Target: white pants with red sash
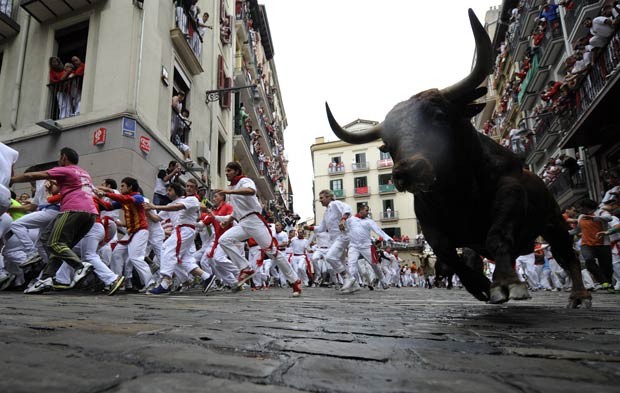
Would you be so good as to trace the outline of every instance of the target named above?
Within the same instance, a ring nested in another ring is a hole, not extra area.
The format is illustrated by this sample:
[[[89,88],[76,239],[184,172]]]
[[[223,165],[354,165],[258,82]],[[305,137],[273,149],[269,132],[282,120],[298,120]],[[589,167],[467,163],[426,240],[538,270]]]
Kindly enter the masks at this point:
[[[268,226],[258,214],[251,214],[241,219],[238,224],[225,232],[219,240],[219,244],[226,253],[232,262],[241,270],[251,268],[249,263],[244,256],[240,255],[236,250],[238,242],[244,241],[251,237],[255,240],[258,245],[264,250],[267,256],[275,262],[288,281],[292,283],[297,281],[298,277],[291,267],[282,253],[277,250],[276,243]]]
[[[187,276],[192,271],[198,267],[195,260],[192,255],[193,251],[192,249],[195,232],[194,226],[185,225],[180,226],[176,226],[167,240],[163,244],[160,265],[160,275],[170,277],[172,277],[175,271],[180,272],[182,276]],[[181,280],[187,277],[180,277]]]
[[[146,246],[148,241],[149,233],[147,229],[142,229],[132,234],[128,234],[119,240],[112,254],[111,270],[117,274],[124,274],[126,279],[131,279],[134,267],[139,274],[142,285],[148,285],[152,275],[150,268],[143,258],[145,258]]]

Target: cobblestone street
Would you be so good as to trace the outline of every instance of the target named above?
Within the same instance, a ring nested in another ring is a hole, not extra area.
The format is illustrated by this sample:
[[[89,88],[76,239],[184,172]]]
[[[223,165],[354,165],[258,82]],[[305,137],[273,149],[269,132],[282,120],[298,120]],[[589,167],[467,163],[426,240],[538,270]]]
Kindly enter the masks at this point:
[[[200,391],[245,392],[407,392],[418,391],[449,392],[617,392],[620,373],[620,295],[595,294],[592,310],[565,310],[568,293],[536,292],[529,301],[497,306],[476,302],[463,290],[423,289],[411,288],[340,295],[331,289],[306,289],[302,298],[292,299],[288,290],[278,289],[252,293],[203,295],[198,292],[155,298],[139,295],[98,296],[87,294],[54,293],[41,296],[27,296],[17,293],[1,293],[1,368],[2,392],[196,392]]]

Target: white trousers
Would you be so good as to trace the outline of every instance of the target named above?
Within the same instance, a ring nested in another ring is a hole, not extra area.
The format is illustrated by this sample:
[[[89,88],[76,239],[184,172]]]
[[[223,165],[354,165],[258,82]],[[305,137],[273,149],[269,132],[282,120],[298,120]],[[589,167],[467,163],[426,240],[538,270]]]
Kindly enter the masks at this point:
[[[224,283],[230,286],[235,285],[239,274],[239,270],[230,260],[227,255],[222,249],[219,244],[215,249],[212,258],[208,256],[212,248],[212,243],[204,251],[201,257],[200,266],[204,268],[207,267]]]
[[[192,271],[198,267],[194,259],[191,254],[191,249],[193,245],[195,230],[189,227],[180,227],[174,229],[168,239],[163,244],[160,265],[160,275],[171,278],[177,268],[188,276]]]
[[[142,229],[135,233],[131,240],[128,244],[121,244],[119,241],[112,254],[112,261],[111,268],[114,273],[119,274],[124,274],[128,280],[133,276],[133,269],[135,268],[139,275],[142,283],[147,286],[152,276],[150,268],[144,259],[149,235],[148,230]],[[128,240],[131,236],[125,235],[121,240]]]
[[[340,235],[333,240],[332,244],[327,251],[325,255],[325,259],[327,263],[331,266],[336,273],[342,273],[345,271],[345,267],[343,263],[346,249],[348,248],[349,243],[349,239],[342,235]]]
[[[271,259],[275,261],[280,270],[289,282],[293,283],[297,281],[298,277],[288,263],[285,257],[274,245],[275,243],[268,226],[256,215],[250,215],[242,220],[235,226],[225,232],[219,240],[219,244],[226,253],[232,262],[241,270],[249,268],[250,264],[246,259],[235,250],[237,244],[252,237]]]
[[[21,242],[26,259],[36,253],[35,245],[28,230],[36,229],[41,230],[46,228],[54,219],[59,213],[59,211],[51,209],[46,209],[44,210],[36,211],[28,214],[14,221],[11,226],[11,230],[16,238]],[[41,247],[37,247],[40,253],[42,249],[44,254],[45,253],[44,249],[41,244]]]

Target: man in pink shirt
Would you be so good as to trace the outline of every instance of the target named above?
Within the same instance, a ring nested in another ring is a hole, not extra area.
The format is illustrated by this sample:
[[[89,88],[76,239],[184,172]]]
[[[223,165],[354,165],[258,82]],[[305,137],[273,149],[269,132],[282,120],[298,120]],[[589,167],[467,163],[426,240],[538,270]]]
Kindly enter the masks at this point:
[[[32,283],[23,293],[40,293],[51,290],[53,286],[53,278],[63,262],[67,262],[75,271],[73,285],[83,278],[93,268],[90,263],[82,262],[72,249],[88,232],[94,224],[97,211],[93,199],[93,187],[92,180],[87,171],[78,166],[79,156],[76,151],[65,146],[60,151],[59,166],[45,171],[24,173],[11,178],[12,183],[30,182],[42,179],[55,179],[60,188],[61,201],[60,206],[60,213],[51,224],[51,230],[47,241],[46,248],[49,254],[49,262],[39,278]]]

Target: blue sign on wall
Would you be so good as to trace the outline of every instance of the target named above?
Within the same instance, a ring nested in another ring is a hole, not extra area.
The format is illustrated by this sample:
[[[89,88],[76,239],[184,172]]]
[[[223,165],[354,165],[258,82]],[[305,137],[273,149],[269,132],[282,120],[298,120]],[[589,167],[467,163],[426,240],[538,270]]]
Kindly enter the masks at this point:
[[[131,138],[135,138],[136,128],[136,119],[124,118],[122,120],[122,132],[123,136],[129,137]]]

